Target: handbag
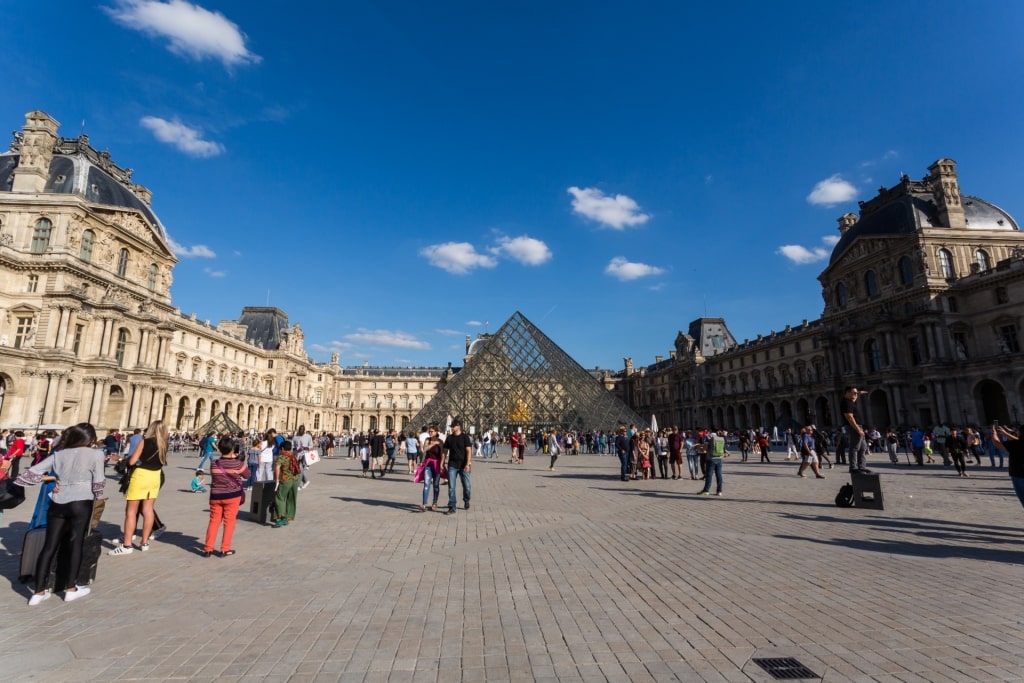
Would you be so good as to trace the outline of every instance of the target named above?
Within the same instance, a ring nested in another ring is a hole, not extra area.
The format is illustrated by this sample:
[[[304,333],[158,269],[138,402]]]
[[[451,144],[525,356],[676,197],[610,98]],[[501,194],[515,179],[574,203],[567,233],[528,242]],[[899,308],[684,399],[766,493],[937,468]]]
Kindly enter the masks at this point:
[[[25,501],[25,490],[23,486],[16,484],[14,479],[9,478],[0,483],[0,510],[6,510],[15,508]]]
[[[304,453],[305,464],[309,466],[318,462],[322,459],[319,454],[316,450],[309,450]]]
[[[119,490],[122,494],[126,494],[129,487],[132,475],[136,468],[136,466],[132,466],[126,468],[119,481]]]

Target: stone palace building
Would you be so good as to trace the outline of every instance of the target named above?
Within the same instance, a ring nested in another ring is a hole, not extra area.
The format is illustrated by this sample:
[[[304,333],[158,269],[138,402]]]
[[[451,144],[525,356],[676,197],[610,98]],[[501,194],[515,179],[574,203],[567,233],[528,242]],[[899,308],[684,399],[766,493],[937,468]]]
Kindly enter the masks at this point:
[[[305,352],[302,328],[276,308],[246,307],[237,320],[221,320],[217,326],[182,314],[171,302],[171,284],[176,260],[163,225],[152,210],[150,191],[132,181],[132,171],[115,164],[108,153],[95,150],[85,135],[70,140],[58,136],[58,122],[42,111],[33,111],[0,160],[0,426],[32,428],[42,425],[57,427],[88,420],[101,429],[144,427],[154,419],[164,419],[173,429],[192,430],[223,412],[244,429],[290,431],[302,424],[313,431],[402,427],[435,393],[451,369],[437,368],[340,367],[336,354],[329,363],[315,363]]]
[[[865,389],[861,420],[881,430],[891,425],[987,424],[994,420],[1019,422],[1024,408],[1024,357],[1020,341],[1024,309],[1024,237],[1012,216],[986,200],[962,194],[954,160],[940,159],[929,167],[929,174],[918,182],[904,175],[898,184],[861,203],[859,215],[848,213],[839,218],[839,239],[820,278],[824,308],[821,317],[737,343],[721,318],[699,318],[678,334],[668,358],[659,357],[654,364],[636,368],[628,357],[623,371],[616,374],[618,393],[642,416],[656,415],[659,425],[771,428],[811,424],[839,426],[839,395],[846,384]]]

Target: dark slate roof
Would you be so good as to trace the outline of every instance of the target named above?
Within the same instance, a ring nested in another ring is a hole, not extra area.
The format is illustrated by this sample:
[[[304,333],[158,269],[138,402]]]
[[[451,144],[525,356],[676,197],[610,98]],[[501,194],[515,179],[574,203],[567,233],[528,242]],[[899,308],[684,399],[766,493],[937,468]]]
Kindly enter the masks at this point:
[[[896,197],[882,207],[863,216],[845,232],[833,249],[830,260],[830,265],[834,264],[844,251],[859,238],[870,236],[893,236],[913,233],[922,228],[949,228],[940,224],[937,207],[931,197],[914,193]],[[1001,230],[1019,230],[1017,224],[1010,215],[990,202],[971,196],[963,196],[962,201],[968,229]]]
[[[80,196],[93,203],[134,210],[143,214],[149,223],[155,227],[163,241],[167,243],[166,231],[150,207],[128,188],[96,165],[82,153],[64,155],[56,152],[50,165],[48,178],[44,190],[49,193],[72,194]],[[19,162],[20,155],[12,153],[0,154],[0,191],[11,191],[14,170]]]
[[[279,350],[283,341],[283,332],[289,328],[288,316],[277,307],[244,307],[238,323],[246,326],[246,340],[265,349],[272,350]]]

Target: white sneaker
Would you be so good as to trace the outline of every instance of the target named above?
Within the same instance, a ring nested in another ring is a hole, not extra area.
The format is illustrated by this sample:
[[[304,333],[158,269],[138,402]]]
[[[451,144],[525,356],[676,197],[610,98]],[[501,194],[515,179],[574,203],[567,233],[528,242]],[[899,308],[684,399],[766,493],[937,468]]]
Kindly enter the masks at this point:
[[[148,543],[144,543],[139,547],[140,551],[144,552],[149,550],[150,546],[151,545],[147,542]]]
[[[167,529],[166,525],[161,525],[160,527],[153,529],[150,535],[150,540],[154,540],[164,533]]]
[[[28,602],[28,606],[33,606],[37,605],[46,600],[50,598],[51,594],[50,590],[46,590],[40,594],[33,594],[30,598]]]
[[[65,591],[64,601],[67,602],[73,601],[88,595],[91,591],[90,587],[76,586],[76,591]]]
[[[134,548],[130,546],[126,546],[120,543],[117,547],[107,553],[109,556],[124,555],[129,554],[133,552]]]

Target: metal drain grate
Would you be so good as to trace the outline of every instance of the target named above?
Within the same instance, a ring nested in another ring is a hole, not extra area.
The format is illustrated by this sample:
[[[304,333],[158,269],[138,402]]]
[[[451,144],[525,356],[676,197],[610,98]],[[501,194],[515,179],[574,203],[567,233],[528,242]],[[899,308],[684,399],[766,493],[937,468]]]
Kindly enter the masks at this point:
[[[780,680],[790,680],[812,678],[821,678],[818,675],[794,658],[755,658],[751,660],[759,666],[775,679]]]

